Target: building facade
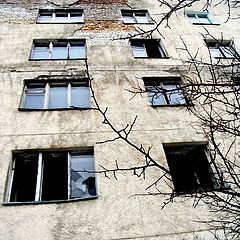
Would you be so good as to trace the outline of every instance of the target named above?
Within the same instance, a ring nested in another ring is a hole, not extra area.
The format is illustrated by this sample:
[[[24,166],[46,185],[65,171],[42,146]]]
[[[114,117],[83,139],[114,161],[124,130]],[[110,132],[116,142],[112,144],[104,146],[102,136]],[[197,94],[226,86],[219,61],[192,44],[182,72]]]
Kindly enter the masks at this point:
[[[46,0],[10,1],[0,1],[0,37],[1,41],[0,94],[2,100],[0,119],[0,196],[2,203],[0,207],[0,238],[6,240],[33,240],[126,239],[166,240],[171,239],[214,239],[212,233],[216,230],[208,225],[200,222],[215,216],[204,203],[199,203],[197,209],[193,207],[194,197],[186,198],[180,194],[173,202],[162,208],[167,200],[157,189],[169,191],[169,184],[179,193],[192,191],[200,186],[203,189],[214,189],[214,183],[209,173],[207,150],[208,141],[201,126],[197,125],[198,119],[187,110],[190,104],[181,87],[186,76],[192,76],[187,61],[189,57],[183,47],[185,43],[190,52],[199,54],[201,59],[208,61],[210,55],[214,58],[236,58],[240,44],[240,35],[238,29],[239,20],[227,19],[228,7],[220,4],[203,12],[204,4],[201,0],[192,3],[173,14],[169,19],[158,26],[158,30],[152,31],[170,9],[155,0],[89,0]],[[130,170],[146,163],[143,155],[133,147],[122,140],[111,141],[116,135],[99,110],[98,105],[112,125],[120,131],[137,119],[129,135],[129,141],[137,146],[147,149],[152,146],[151,154],[158,163],[171,171],[173,183],[165,181],[156,187],[149,188],[162,174],[157,167],[147,169],[144,176],[140,174],[142,169]],[[219,40],[224,33],[224,41],[219,44],[212,38],[205,42],[202,35],[209,34]],[[176,161],[179,152],[184,153],[187,160],[180,163]],[[133,94],[140,89],[146,89],[142,94]],[[233,9],[231,15],[237,14],[237,10]],[[194,155],[195,163],[189,157]],[[154,91],[160,88],[162,93]],[[130,171],[122,171],[117,169],[127,169]]]

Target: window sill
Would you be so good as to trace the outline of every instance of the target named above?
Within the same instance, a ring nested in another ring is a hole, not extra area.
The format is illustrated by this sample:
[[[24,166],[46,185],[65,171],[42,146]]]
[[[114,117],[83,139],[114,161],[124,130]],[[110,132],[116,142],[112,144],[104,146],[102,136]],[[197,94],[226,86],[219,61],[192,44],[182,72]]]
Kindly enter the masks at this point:
[[[59,108],[43,109],[27,108],[18,108],[18,111],[23,111],[27,112],[36,111],[62,111],[77,110],[89,110],[94,109],[90,107],[88,108],[72,107],[70,108]]]
[[[153,104],[149,105],[153,108],[164,107],[171,107],[169,108],[176,107],[191,107],[194,105],[192,104],[174,104],[170,105],[172,104],[160,105],[151,105]]]
[[[51,204],[66,203],[80,201],[89,200],[93,200],[98,198],[98,195],[91,197],[79,198],[63,200],[57,200],[41,201],[36,201],[20,202],[2,202],[2,205],[8,206],[23,205],[29,205],[46,204]]]
[[[137,24],[142,25],[154,25],[154,23],[153,22],[145,23],[127,23],[123,22],[123,24],[130,25],[139,25]]]
[[[170,59],[170,57],[133,57],[136,59]]]
[[[214,25],[218,26],[222,24],[219,23],[192,23],[192,25],[201,25],[199,26],[204,25]]]
[[[57,59],[33,59],[29,58],[29,61],[56,61],[71,60],[71,61],[74,60],[85,60],[88,58],[71,58]]]
[[[36,24],[84,24],[84,22],[47,22],[43,23],[39,22],[36,22]]]

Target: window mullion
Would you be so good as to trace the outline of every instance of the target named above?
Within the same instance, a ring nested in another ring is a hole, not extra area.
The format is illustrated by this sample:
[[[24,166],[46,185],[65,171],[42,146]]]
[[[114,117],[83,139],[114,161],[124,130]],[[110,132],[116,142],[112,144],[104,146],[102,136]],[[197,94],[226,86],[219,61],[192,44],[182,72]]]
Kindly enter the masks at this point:
[[[68,199],[70,199],[71,193],[71,156],[69,152],[68,153]]]
[[[11,195],[12,189],[13,179],[15,171],[15,165],[16,159],[14,159],[12,163],[12,167],[10,181],[9,189],[8,194],[7,201],[10,202]]]
[[[52,56],[53,44],[51,41],[49,44],[49,57],[47,58],[52,59]]]
[[[71,20],[70,12],[68,12],[68,22],[72,21]]]
[[[135,22],[135,23],[139,23],[137,21],[137,19],[134,12],[133,11],[133,15],[132,15]]]
[[[68,83],[68,93],[67,104],[69,108],[72,104],[70,103],[72,102],[71,95],[71,83]]]
[[[68,41],[67,46],[67,59],[70,59],[70,43]]]
[[[52,14],[52,22],[55,22],[56,17],[56,13],[54,11]]]
[[[50,85],[48,82],[45,87],[44,103],[44,109],[47,109],[48,108],[49,100],[50,89]]]
[[[37,179],[36,188],[35,197],[35,201],[41,201],[41,192],[42,188],[41,190],[42,186],[41,188],[42,184],[42,173],[43,169],[42,168],[43,165],[42,162],[43,164],[42,159],[42,153],[39,153],[38,158],[38,164]]]

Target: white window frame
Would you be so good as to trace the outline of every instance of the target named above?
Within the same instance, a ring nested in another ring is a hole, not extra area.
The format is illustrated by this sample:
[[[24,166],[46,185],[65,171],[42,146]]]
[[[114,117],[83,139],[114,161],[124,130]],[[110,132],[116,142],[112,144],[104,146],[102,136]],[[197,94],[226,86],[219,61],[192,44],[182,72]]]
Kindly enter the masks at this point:
[[[151,19],[147,10],[122,10],[122,19],[125,24],[146,24],[150,23],[150,19]],[[139,21],[139,16],[136,16],[137,13],[141,13],[140,12],[144,13],[145,15],[146,22],[143,22]],[[131,17],[133,21],[131,22],[126,21],[126,18],[130,18],[130,16],[124,16],[124,11],[128,12],[127,13],[131,14]]]
[[[67,41],[69,40],[63,41],[65,40],[57,41],[51,41],[47,42],[35,41],[34,42],[32,47],[30,60],[36,60],[34,61],[43,60],[73,60],[86,59],[86,45],[85,40],[81,39],[80,39],[76,41]],[[54,47],[54,43],[66,43],[67,45],[67,58],[52,58],[52,52]],[[34,49],[38,47],[37,46],[35,46],[39,44],[44,44],[48,45],[48,58],[36,58],[35,59],[34,54],[36,50]],[[73,44],[75,43],[79,43],[79,47],[81,47],[83,48],[83,52],[84,57],[75,58],[71,58],[70,56],[71,44],[75,45]]]
[[[187,12],[186,14],[188,18],[191,23],[197,25],[195,24],[204,25],[204,24],[209,25],[214,24],[214,22],[211,16],[208,12]],[[209,22],[202,21],[202,19],[207,19],[208,21]],[[197,21],[192,21],[191,17],[192,18],[193,18]]]
[[[81,151],[59,151],[59,153],[64,152],[68,153],[67,154],[67,160],[66,158],[68,168],[67,172],[68,178],[68,185],[67,183],[68,189],[67,188],[68,195],[68,199],[66,200],[52,200],[42,201],[41,197],[42,193],[43,173],[43,167],[44,169],[43,162],[43,152],[36,152],[37,155],[38,153],[38,163],[37,178],[35,192],[35,200],[29,202],[58,202],[77,199],[88,199],[95,198],[98,196],[97,191],[96,170],[96,166],[93,151],[89,151],[81,153]],[[89,193],[87,196],[81,197],[71,197],[71,156],[73,155],[86,156],[92,156],[93,162],[93,169],[89,172],[94,175],[95,179],[95,185],[96,195],[89,196]],[[8,190],[5,198],[8,203],[12,203],[12,204],[20,202],[16,202],[10,200],[11,197],[13,181],[14,176],[15,172],[15,165],[16,159],[13,159],[11,165],[12,163],[9,182],[8,186]],[[52,150],[54,151],[46,151],[50,153],[56,151]],[[21,203],[25,203],[25,200],[24,202]],[[77,152],[78,154],[75,153]]]
[[[186,98],[182,89],[181,88],[180,83],[180,79],[178,78],[171,80],[172,81],[162,78],[143,78],[148,97],[149,102],[151,106],[183,106],[188,104]],[[175,95],[176,94],[182,97],[181,102],[177,103],[172,100],[171,99],[171,95]],[[154,102],[154,98],[158,98],[164,100],[162,101],[165,103],[159,104],[157,100],[155,104]],[[168,90],[166,86],[175,86],[175,89],[171,91],[172,90]],[[154,83],[153,85],[147,85],[148,80],[149,81],[155,82]]]
[[[37,83],[45,85],[43,93],[44,97],[43,106],[43,108],[28,108],[26,107],[26,103],[28,88],[29,84],[30,85],[35,82],[30,82],[26,81],[25,84],[24,89],[24,93],[22,97],[21,105],[21,109],[30,109],[28,110],[35,109],[43,110],[54,109],[66,109],[64,108],[49,108],[49,102],[50,96],[51,84],[58,83],[62,84],[66,84],[68,86],[67,95],[67,108],[70,109],[74,109],[74,108],[78,109],[82,109],[86,108],[87,109],[91,108],[91,102],[90,89],[88,85],[88,81],[85,79],[81,80],[71,81],[62,81],[56,82],[58,81],[44,82],[37,82]],[[88,100],[88,104],[85,106],[87,107],[81,107],[73,106],[72,101],[72,94],[71,90],[73,85],[78,83],[82,83],[83,85],[84,86],[79,86],[79,88],[88,88],[89,97]]]
[[[210,52],[211,57],[216,58],[231,59],[238,58],[240,57],[238,53],[234,47],[232,42],[230,41],[224,41],[220,40],[218,41],[214,41],[216,42],[210,41],[206,41],[208,49],[209,49],[209,54]],[[227,51],[223,49],[228,49]]]
[[[45,24],[50,23],[84,23],[84,18],[83,9],[40,9],[38,15],[37,19],[37,23]],[[67,21],[59,21],[58,17],[56,17],[56,12],[59,12],[57,11],[66,12],[68,16],[67,19]],[[47,12],[51,13],[51,20],[47,21],[42,21],[41,18],[41,12]],[[80,13],[82,14],[78,17],[82,19],[79,21],[74,21],[74,19],[71,15],[75,13],[76,12],[80,14]]]

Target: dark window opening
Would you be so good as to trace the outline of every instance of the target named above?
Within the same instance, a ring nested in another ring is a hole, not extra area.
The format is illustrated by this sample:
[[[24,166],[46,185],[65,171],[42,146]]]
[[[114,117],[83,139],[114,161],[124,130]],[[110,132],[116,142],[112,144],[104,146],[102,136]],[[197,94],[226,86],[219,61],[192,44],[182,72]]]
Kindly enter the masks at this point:
[[[195,146],[164,146],[164,148],[167,160],[172,177],[173,182],[175,191],[179,193],[194,192],[198,190],[204,191],[208,190],[212,190],[215,188],[214,179],[214,175],[209,163],[206,153],[206,148],[203,144],[199,146],[197,145]]]
[[[137,58],[166,58],[166,54],[164,50],[159,41],[160,40],[152,39],[135,39],[131,40],[131,45],[133,52],[134,57]]]
[[[36,154],[21,154],[19,155],[14,155],[13,169],[14,173],[10,198],[11,203],[12,202],[33,201],[35,200],[35,196],[37,179],[38,163],[37,158],[38,160],[38,155]]]

